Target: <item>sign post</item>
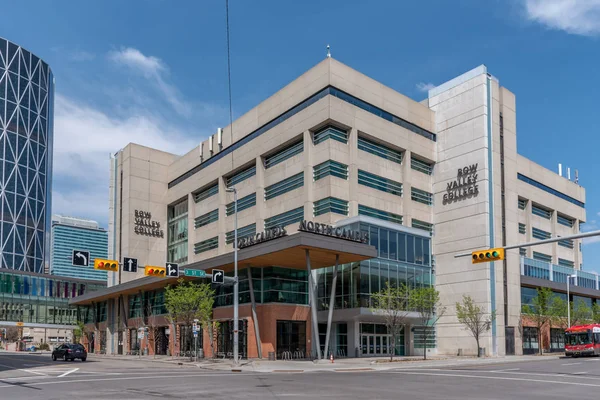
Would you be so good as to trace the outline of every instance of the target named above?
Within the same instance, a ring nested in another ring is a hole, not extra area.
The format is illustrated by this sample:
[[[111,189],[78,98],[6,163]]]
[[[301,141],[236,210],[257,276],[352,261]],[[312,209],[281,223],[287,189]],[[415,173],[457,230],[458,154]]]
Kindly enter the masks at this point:
[[[198,328],[198,324],[199,320],[198,319],[194,319],[193,326],[193,331],[195,350],[195,362],[197,362],[197,344]]]

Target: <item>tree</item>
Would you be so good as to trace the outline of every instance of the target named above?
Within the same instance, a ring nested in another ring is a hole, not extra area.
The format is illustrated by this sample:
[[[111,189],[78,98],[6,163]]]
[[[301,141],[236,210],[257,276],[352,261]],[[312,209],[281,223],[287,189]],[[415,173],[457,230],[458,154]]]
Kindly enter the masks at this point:
[[[4,329],[6,329],[5,340],[8,342],[14,342],[18,340],[19,340],[19,329],[16,327],[8,327]]]
[[[439,320],[446,312],[446,308],[441,305],[439,293],[434,287],[424,287],[422,288],[414,288],[409,291],[409,308],[418,313],[418,318],[423,328],[424,359],[426,359],[427,349],[427,342],[429,338],[433,333],[433,329]]]
[[[571,302],[571,326],[588,324],[593,318],[593,310],[582,300],[580,299],[575,302]]]
[[[593,304],[592,309],[592,318],[594,323],[600,323],[600,304],[596,302],[596,303]]]
[[[480,357],[480,341],[481,335],[490,330],[492,322],[496,317],[495,311],[486,316],[484,308],[477,305],[469,295],[463,295],[462,303],[456,302],[456,308],[458,321],[463,325],[465,330],[470,331],[476,341],[477,347],[477,356]]]
[[[555,294],[548,288],[538,288],[536,296],[531,299],[531,304],[523,305],[522,309],[522,313],[528,317],[535,325],[537,329],[540,356],[543,353],[542,328],[548,324],[552,316],[551,311],[551,307]]]
[[[554,294],[551,301],[549,311],[550,317],[549,322],[550,328],[555,327],[566,329],[568,326],[568,318],[567,309],[568,305],[567,301],[560,297]]]
[[[81,343],[81,340],[85,333],[85,324],[81,321],[77,321],[76,325],[77,327],[73,329],[73,337],[74,343]]]
[[[371,294],[371,300],[372,304],[371,311],[383,315],[389,334],[391,334],[391,341],[389,349],[390,361],[393,361],[393,357],[396,346],[396,339],[400,334],[406,322],[406,318],[410,311],[408,307],[408,290],[404,284],[399,287],[391,286],[387,282],[385,288],[378,292]]]
[[[202,321],[202,326],[209,325],[212,327],[212,311],[214,300],[214,292],[211,288],[210,284],[197,284],[193,282],[187,282],[183,279],[179,279],[176,286],[167,286],[165,290],[165,306],[167,310],[169,320],[173,325],[180,324],[186,327],[191,327],[193,322],[196,318]]]

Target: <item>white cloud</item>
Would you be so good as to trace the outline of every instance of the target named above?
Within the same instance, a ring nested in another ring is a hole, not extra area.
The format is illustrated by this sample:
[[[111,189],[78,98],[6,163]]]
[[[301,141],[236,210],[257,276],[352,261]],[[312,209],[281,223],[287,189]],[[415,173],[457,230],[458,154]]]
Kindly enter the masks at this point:
[[[124,118],[111,116],[93,107],[57,94],[55,98],[53,177],[55,181],[53,195],[53,212],[96,219],[103,223],[107,221],[108,205],[109,156],[132,142],[178,154],[186,152],[199,142],[199,137],[195,140],[184,129],[153,116],[150,110],[143,112],[139,110]]]
[[[600,35],[600,0],[524,0],[525,11],[528,19],[542,24],[552,29],[564,30],[569,33],[590,36]]]
[[[423,92],[427,92],[432,89],[436,87],[437,86],[432,83],[431,83],[420,82],[416,84],[416,88],[420,91]]]
[[[152,56],[147,56],[135,48],[123,48],[118,51],[111,51],[108,55],[109,59],[119,65],[127,66],[135,72],[141,74],[153,84],[157,90],[161,93],[176,112],[183,116],[188,117],[192,116],[192,107],[190,103],[185,100],[175,86],[167,82],[167,77],[169,70],[164,62],[159,58]]]

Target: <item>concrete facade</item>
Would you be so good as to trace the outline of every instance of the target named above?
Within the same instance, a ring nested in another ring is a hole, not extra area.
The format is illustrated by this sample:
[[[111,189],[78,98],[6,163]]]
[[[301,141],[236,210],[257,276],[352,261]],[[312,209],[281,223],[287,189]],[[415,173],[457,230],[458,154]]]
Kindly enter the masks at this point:
[[[510,250],[505,262],[472,265],[468,258],[453,258],[456,253],[532,241],[534,228],[554,236],[579,233],[579,223],[585,222],[585,191],[581,186],[517,154],[516,97],[480,66],[429,91],[428,99],[419,103],[329,57],[182,157],[130,143],[111,159],[109,258],[137,257],[138,272],[109,273],[108,286],[143,277],[143,265],[164,265],[167,261],[188,264],[233,251],[232,243],[227,243],[227,233],[233,231],[234,215],[228,215],[227,207],[234,199],[226,190],[228,181],[234,178],[239,200],[255,194],[255,204],[238,211],[238,227],[261,232],[285,213],[300,209],[299,214],[286,215],[295,222],[300,218],[330,224],[361,214],[387,219],[416,229],[432,239],[435,283],[448,310],[437,326],[437,352],[441,354],[476,353],[473,339],[456,321],[454,305],[466,293],[490,311],[495,310],[498,317],[483,342],[489,354],[505,354],[506,332],[514,341],[517,354],[521,347],[517,333],[521,308],[521,262],[519,250]],[[525,256],[534,257],[533,251],[551,257],[551,263],[570,262],[578,270],[583,262],[578,240],[571,248],[555,244],[527,250]],[[343,165],[342,175],[317,176],[315,168],[330,160]],[[271,197],[274,185],[303,173],[290,191],[281,186],[283,194]],[[150,235],[136,233],[136,210],[151,213],[141,222],[150,226]],[[317,139],[326,126],[345,133],[347,140]],[[326,212],[315,212],[315,207],[331,197],[337,206],[330,205]],[[548,211],[548,219],[533,213],[532,206]],[[365,173],[377,176],[374,184],[365,184]],[[285,221],[287,231],[292,234],[298,225]],[[401,197],[388,186],[401,183]],[[573,222],[571,227],[559,223],[559,216]],[[270,164],[273,155],[281,155],[283,161]],[[546,189],[552,189],[569,197],[570,201]],[[365,142],[379,150],[365,151]],[[284,157],[282,152],[295,150],[292,156]],[[525,224],[525,234],[519,233],[520,224]]]

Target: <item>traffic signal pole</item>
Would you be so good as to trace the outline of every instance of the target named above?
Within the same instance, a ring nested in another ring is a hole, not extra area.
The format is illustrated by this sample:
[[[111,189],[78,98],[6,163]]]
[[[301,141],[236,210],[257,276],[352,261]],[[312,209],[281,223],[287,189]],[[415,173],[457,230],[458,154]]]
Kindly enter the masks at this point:
[[[508,250],[527,247],[557,242],[563,240],[570,240],[579,239],[596,236],[600,236],[600,230],[588,232],[565,236],[562,236],[548,239],[525,243],[521,244],[499,247],[501,249]],[[454,258],[467,257],[471,257],[474,252],[463,253],[455,254]]]

